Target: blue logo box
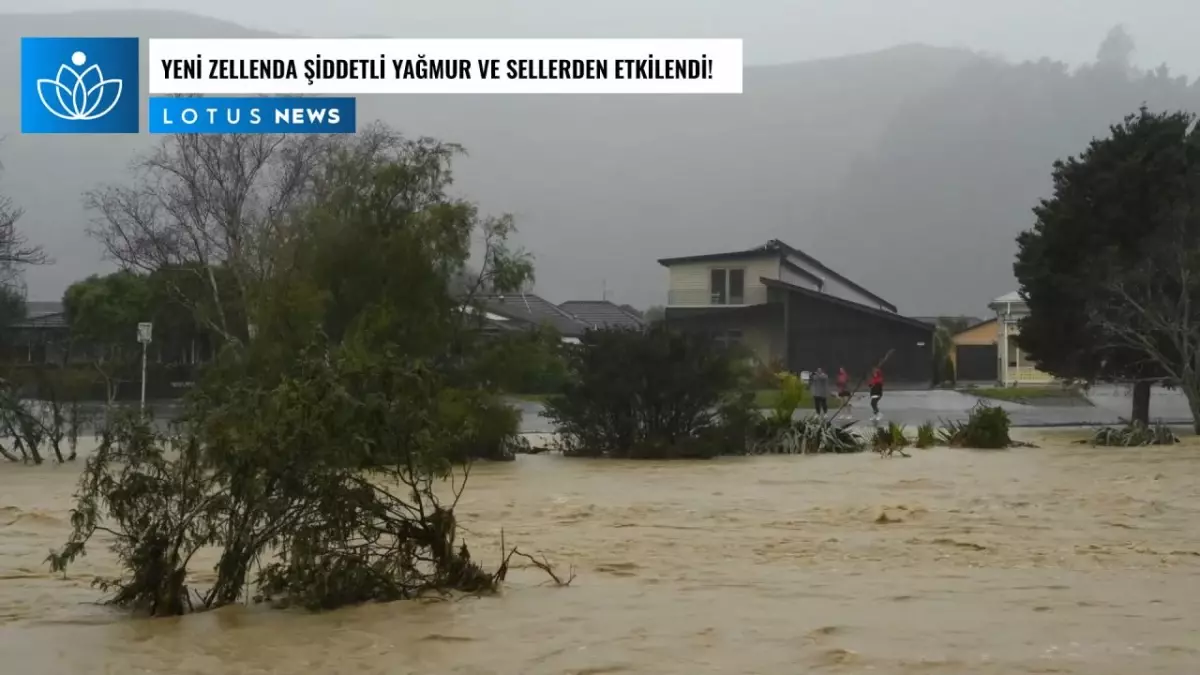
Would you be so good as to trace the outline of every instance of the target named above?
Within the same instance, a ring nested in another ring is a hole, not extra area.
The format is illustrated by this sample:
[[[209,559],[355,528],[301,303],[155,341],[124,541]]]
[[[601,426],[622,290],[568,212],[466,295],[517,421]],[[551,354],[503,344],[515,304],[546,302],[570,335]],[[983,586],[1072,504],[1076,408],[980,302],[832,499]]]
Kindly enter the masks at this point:
[[[20,71],[21,132],[27,134],[137,134],[140,130],[140,51],[138,37],[22,37]]]
[[[313,133],[334,134],[356,133],[356,99],[348,97],[153,97],[149,99],[149,130],[151,134],[261,134],[270,133],[309,134]]]

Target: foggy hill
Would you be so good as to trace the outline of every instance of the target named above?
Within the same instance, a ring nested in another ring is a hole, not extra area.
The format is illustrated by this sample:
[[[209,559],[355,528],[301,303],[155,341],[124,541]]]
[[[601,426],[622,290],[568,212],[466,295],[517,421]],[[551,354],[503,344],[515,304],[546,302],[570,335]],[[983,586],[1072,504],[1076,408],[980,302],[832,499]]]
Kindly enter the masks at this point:
[[[471,155],[457,165],[458,189],[490,212],[513,212],[520,228],[519,239],[537,257],[538,291],[555,301],[598,298],[603,285],[616,302],[645,306],[665,301],[665,275],[655,258],[751,246],[776,237],[801,247],[914,314],[979,313],[986,300],[1011,290],[1012,237],[1029,222],[1029,208],[1049,188],[1050,161],[1081,149],[1088,139],[1159,90],[1147,85],[1106,80],[1096,82],[1052,64],[1014,66],[984,59],[967,51],[908,45],[876,53],[785,65],[746,68],[743,96],[456,96],[360,97],[360,122],[379,117],[410,135],[430,135],[464,144]],[[0,101],[0,158],[7,167],[0,184],[28,209],[23,227],[58,259],[59,265],[29,273],[31,296],[55,297],[72,281],[100,267],[98,248],[87,238],[79,194],[99,181],[117,178],[131,157],[155,138],[21,137],[16,96]],[[0,60],[17,63],[20,35],[132,35],[164,37],[250,37],[264,34],[212,19],[168,12],[93,12],[85,14],[0,16]],[[0,71],[0,91],[16,92],[16,68]]]
[[[605,283],[613,300],[644,306],[665,299],[665,275],[654,259],[724,247],[744,248],[778,235],[803,247],[817,228],[805,210],[838,185],[853,156],[874,146],[892,114],[906,101],[946,81],[976,57],[966,52],[908,45],[874,55],[747,69],[743,97],[459,96],[365,97],[360,100],[360,122],[378,116],[411,135],[430,135],[464,144],[470,154],[457,168],[458,188],[489,211],[510,211],[518,218],[520,241],[538,257],[538,289],[552,299],[596,298]],[[98,249],[83,233],[85,225],[79,194],[99,181],[117,177],[134,153],[151,145],[153,137],[128,138],[19,136],[19,105],[14,95],[0,102],[0,134],[8,134],[0,150],[6,169],[0,183],[27,208],[23,228],[47,246],[59,265],[29,272],[31,295],[53,298],[71,281],[98,267]],[[17,64],[21,35],[137,35],[145,37],[253,37],[261,34],[212,19],[166,12],[92,12],[84,14],[7,16],[0,20],[0,61]],[[17,68],[0,70],[0,91],[17,92]]]
[[[989,300],[1017,289],[1011,272],[1017,234],[1033,224],[1032,206],[1051,193],[1052,162],[1081,152],[1093,137],[1108,135],[1108,127],[1145,103],[1152,109],[1200,111],[1200,87],[1170,75],[1165,67],[1146,74],[1115,66],[1086,66],[1071,74],[1063,64],[1045,61],[1015,65],[985,61],[963,70],[947,84],[899,111],[891,120],[880,144],[857,161],[839,189],[814,217],[826,225],[808,241],[833,261],[854,261],[847,273],[869,288],[877,288],[906,311],[984,313]]]

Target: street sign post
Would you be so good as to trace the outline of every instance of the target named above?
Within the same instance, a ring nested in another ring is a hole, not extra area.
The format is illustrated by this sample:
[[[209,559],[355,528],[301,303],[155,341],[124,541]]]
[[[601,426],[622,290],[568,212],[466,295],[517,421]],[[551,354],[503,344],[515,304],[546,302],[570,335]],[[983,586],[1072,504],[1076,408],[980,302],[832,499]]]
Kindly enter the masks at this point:
[[[141,380],[141,395],[140,408],[143,413],[145,409],[146,391],[147,351],[148,344],[152,341],[152,322],[140,322],[137,327],[137,338],[142,347]]]

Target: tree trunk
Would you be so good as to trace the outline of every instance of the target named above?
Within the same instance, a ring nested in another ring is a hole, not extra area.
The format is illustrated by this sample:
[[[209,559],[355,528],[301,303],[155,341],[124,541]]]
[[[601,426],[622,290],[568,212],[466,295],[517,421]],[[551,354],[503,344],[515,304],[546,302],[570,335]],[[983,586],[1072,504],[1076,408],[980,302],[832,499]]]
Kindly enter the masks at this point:
[[[1150,416],[1149,413],[1150,399],[1152,383],[1146,380],[1140,380],[1135,382],[1132,394],[1132,401],[1131,422],[1148,425]]]
[[[1193,431],[1200,435],[1200,380],[1195,380],[1192,378],[1184,378],[1180,383],[1180,388],[1188,403],[1189,411],[1192,417]]]

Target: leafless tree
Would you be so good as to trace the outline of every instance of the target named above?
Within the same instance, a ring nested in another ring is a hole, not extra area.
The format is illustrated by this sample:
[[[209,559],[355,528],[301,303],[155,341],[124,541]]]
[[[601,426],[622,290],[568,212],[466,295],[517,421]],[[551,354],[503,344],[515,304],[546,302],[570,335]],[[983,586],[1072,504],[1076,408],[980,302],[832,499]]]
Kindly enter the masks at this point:
[[[102,243],[108,256],[125,267],[146,272],[175,267],[197,277],[195,287],[206,288],[205,298],[183,290],[185,284],[175,284],[179,300],[196,310],[201,304],[212,308],[212,317],[205,322],[228,342],[239,343],[249,335],[253,321],[249,312],[256,283],[271,274],[273,249],[289,216],[311,195],[314,169],[320,165],[319,156],[329,150],[325,137],[270,135],[178,135],[165,139],[157,149],[133,163],[134,185],[107,185],[86,194],[85,202],[95,215],[91,233]],[[233,279],[233,290],[218,284],[217,268],[226,269]],[[234,326],[230,307],[242,307],[246,326]]]
[[[1159,367],[1187,398],[1196,431],[1200,434],[1200,201],[1192,198],[1172,209],[1166,216],[1167,220],[1144,250],[1140,261],[1135,267],[1114,271],[1102,297],[1089,311],[1092,323],[1108,340],[1108,346],[1140,353],[1146,361]]]
[[[30,244],[24,234],[19,231],[17,224],[24,212],[9,196],[0,191],[0,285],[9,288],[20,284],[22,267],[47,263],[48,259],[42,247]],[[4,168],[0,163],[0,171]]]

